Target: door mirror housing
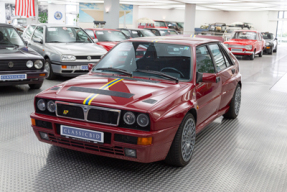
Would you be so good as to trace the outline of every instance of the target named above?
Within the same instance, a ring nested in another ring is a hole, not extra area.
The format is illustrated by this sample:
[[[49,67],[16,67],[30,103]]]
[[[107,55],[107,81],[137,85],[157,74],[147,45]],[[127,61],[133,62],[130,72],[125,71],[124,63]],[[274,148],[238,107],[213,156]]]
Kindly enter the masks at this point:
[[[210,73],[201,73],[197,72],[196,75],[196,83],[204,82],[205,83],[218,83],[220,80],[221,79],[217,77],[216,74]]]
[[[88,70],[90,71],[98,64],[96,63],[89,63],[88,66]]]
[[[43,44],[43,40],[39,38],[33,38],[33,41],[37,43]]]

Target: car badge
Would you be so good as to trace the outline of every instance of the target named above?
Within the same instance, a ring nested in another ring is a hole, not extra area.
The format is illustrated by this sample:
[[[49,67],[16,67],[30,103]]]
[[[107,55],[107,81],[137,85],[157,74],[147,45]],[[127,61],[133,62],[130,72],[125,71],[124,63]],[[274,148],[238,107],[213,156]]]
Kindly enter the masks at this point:
[[[14,67],[14,63],[10,61],[8,64],[9,69],[10,68],[13,68]]]
[[[88,108],[89,107],[85,106],[83,108],[84,112],[87,112]]]
[[[67,115],[69,111],[68,110],[64,110],[63,113],[65,115]]]
[[[87,59],[90,60],[91,60],[91,56],[88,56]]]

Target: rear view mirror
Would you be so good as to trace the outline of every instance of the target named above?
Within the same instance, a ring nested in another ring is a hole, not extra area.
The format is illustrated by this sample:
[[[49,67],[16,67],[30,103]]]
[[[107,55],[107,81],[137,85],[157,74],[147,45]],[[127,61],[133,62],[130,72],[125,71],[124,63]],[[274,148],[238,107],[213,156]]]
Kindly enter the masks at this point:
[[[220,81],[220,77],[217,77],[215,74],[211,73],[201,73],[197,72],[196,75],[196,83],[202,82],[207,83],[218,83]]]
[[[96,63],[89,63],[88,66],[88,70],[90,71],[98,64]]]

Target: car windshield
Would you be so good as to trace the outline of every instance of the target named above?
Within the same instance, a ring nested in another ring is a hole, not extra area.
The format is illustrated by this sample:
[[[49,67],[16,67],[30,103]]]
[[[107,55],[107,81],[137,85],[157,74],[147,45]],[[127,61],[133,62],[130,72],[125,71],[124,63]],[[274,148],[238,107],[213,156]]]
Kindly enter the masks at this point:
[[[271,33],[262,33],[263,37],[263,39],[274,39],[273,36],[273,34]]]
[[[24,42],[23,41],[20,37],[19,35],[14,28],[10,27],[0,27],[0,47],[1,49],[5,48],[14,47],[20,47],[25,46]]]
[[[161,36],[174,35],[178,34],[174,31],[172,30],[159,30],[161,34]]]
[[[46,31],[46,42],[49,43],[93,43],[90,39],[90,38],[81,28],[75,27],[48,27]]]
[[[96,36],[99,42],[104,42],[121,41],[126,40],[127,38],[122,32],[118,31],[107,31],[109,30],[105,31],[104,30],[102,31],[96,31]]]
[[[233,29],[228,29],[227,28],[226,33],[231,33],[235,30]]]
[[[254,32],[236,32],[233,37],[233,39],[243,39],[256,40],[256,33]]]
[[[155,21],[154,24],[155,27],[166,27],[166,26],[165,22],[159,21]]]
[[[149,30],[141,30],[141,31],[144,36],[145,37],[154,36],[156,35]]]
[[[180,27],[178,28],[183,28],[184,23],[183,22],[179,22],[176,24]]]
[[[171,76],[181,81],[186,81],[190,80],[192,75],[191,58],[191,51],[190,47],[185,45],[171,44],[159,43],[137,42],[124,42],[119,44],[113,49],[93,68],[92,72],[99,73],[113,73],[121,75],[123,74],[117,72],[123,70],[131,74],[135,77],[160,78],[166,79],[166,77],[148,73],[140,72],[140,70],[149,70],[156,73],[162,73],[165,75]],[[96,70],[100,68],[110,68],[119,70],[118,71],[103,70]]]

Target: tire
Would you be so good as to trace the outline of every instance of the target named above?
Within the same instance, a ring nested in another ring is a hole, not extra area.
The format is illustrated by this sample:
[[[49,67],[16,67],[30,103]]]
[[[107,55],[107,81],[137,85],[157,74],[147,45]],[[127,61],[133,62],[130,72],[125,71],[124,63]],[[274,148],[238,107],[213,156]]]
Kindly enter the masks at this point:
[[[51,80],[56,78],[56,76],[53,71],[51,65],[51,63],[49,59],[46,59],[45,61],[44,68],[47,73],[47,75],[46,79]]]
[[[262,49],[258,55],[260,56],[258,57],[262,57],[263,55],[263,47]]]
[[[39,84],[29,84],[30,89],[40,89],[43,83],[43,81]]]
[[[276,47],[273,51],[275,54],[277,51],[277,44]]]
[[[232,99],[229,105],[229,110],[224,115],[225,118],[229,119],[233,119],[237,118],[237,117],[239,113],[241,101],[241,88],[239,84],[238,84],[236,88]]]
[[[273,54],[273,50],[272,52],[273,48],[272,46],[269,53],[271,55]]]
[[[250,55],[250,60],[254,60],[255,56],[255,53],[251,54],[253,55]]]
[[[184,118],[179,127],[173,141],[165,161],[168,164],[179,167],[183,167],[187,165],[190,161],[193,154],[195,143],[195,139],[196,135],[195,130],[196,132],[196,127],[195,120],[192,114],[188,113]],[[184,151],[183,148],[187,148]]]

